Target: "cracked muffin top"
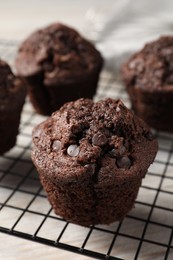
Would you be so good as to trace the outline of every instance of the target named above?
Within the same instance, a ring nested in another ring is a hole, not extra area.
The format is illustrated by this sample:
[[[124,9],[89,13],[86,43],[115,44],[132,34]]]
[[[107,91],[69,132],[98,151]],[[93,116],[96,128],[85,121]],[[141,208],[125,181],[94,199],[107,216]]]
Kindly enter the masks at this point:
[[[101,182],[104,180],[110,182],[116,179],[122,180],[128,176],[141,178],[146,170],[153,161],[157,151],[157,142],[153,137],[147,125],[142,120],[138,118],[119,100],[114,100],[109,98],[95,103],[89,99],[80,99],[74,102],[67,103],[57,111],[53,113],[51,117],[34,128],[33,133],[33,143],[32,158],[41,172],[45,174],[48,178],[53,178],[54,182],[59,181],[69,182],[78,181],[83,181],[88,178],[93,178],[96,183]]]
[[[103,60],[99,52],[95,48],[92,44],[82,37],[80,35],[78,32],[71,28],[59,23],[55,23],[43,29],[38,30],[31,34],[21,45],[19,49],[18,54],[16,61],[16,66],[18,74],[21,76],[28,77],[40,73],[44,75],[44,84],[49,86],[60,83],[72,83],[75,77],[75,81],[83,76],[86,77],[92,72],[102,65]]]

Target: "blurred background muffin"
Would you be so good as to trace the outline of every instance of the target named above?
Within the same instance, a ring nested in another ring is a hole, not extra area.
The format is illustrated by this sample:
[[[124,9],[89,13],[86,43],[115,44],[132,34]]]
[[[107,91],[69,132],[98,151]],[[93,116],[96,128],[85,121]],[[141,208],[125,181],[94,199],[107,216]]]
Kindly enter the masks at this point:
[[[24,78],[28,86],[28,90],[31,102],[38,113],[45,115],[49,115],[66,102],[82,97],[92,98],[96,92],[97,84],[100,72],[103,64],[103,60],[100,53],[95,48],[92,44],[83,38],[74,29],[58,23],[55,23],[45,28],[36,31],[27,38],[20,46],[16,60],[16,67],[18,75]]]
[[[133,55],[122,67],[122,75],[132,104],[132,108],[136,114],[149,124],[152,127],[158,130],[173,132],[173,122],[172,118],[173,112],[173,36],[166,36],[158,39],[145,45],[143,49]]]
[[[8,64],[4,61],[0,60],[0,154],[3,154],[15,145],[20,121],[20,117],[26,94],[26,89],[22,80],[14,76]]]

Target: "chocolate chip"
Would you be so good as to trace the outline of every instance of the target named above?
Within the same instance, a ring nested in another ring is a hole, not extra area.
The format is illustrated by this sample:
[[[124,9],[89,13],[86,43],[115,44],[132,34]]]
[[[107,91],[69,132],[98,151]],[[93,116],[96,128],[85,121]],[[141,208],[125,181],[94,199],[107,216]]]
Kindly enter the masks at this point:
[[[113,149],[109,152],[109,156],[112,157],[122,156],[126,151],[126,147],[122,145],[123,146],[121,146],[117,149],[113,148],[115,149]]]
[[[119,168],[123,168],[127,169],[130,168],[130,167],[132,163],[129,157],[128,156],[124,156],[122,157],[118,159],[117,159],[116,163],[118,167]]]
[[[80,147],[75,144],[70,145],[67,149],[67,154],[72,157],[78,156],[79,152],[80,152],[79,148]]]
[[[117,155],[117,150],[116,149],[112,149],[112,150],[108,152],[108,155],[111,157],[116,157]]]
[[[150,132],[149,131],[146,135],[146,138],[151,141],[154,139],[153,134]]]
[[[86,168],[87,172],[88,173],[92,175],[95,173],[96,166],[93,162],[93,164],[87,164],[83,167]]]
[[[144,63],[142,59],[138,58],[134,59],[129,63],[129,69],[130,69],[134,70],[135,68],[138,72],[142,72],[144,68]]]
[[[102,146],[105,145],[107,143],[107,139],[105,135],[101,133],[98,133],[94,134],[94,135],[92,139],[93,146],[94,145],[98,146]]]
[[[61,150],[61,146],[62,146],[61,142],[58,140],[56,140],[54,141],[52,146],[53,150],[57,152]]]

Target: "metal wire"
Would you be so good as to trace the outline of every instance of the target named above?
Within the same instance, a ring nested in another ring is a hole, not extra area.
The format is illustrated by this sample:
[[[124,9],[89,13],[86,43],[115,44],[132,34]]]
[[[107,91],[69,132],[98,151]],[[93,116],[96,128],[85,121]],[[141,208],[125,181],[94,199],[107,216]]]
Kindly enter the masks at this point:
[[[108,226],[104,225],[93,226],[89,228],[84,228],[67,222],[63,219],[53,213],[48,201],[39,181],[38,176],[30,159],[31,139],[32,128],[45,119],[34,112],[28,99],[23,110],[20,128],[20,133],[17,140],[16,146],[4,155],[0,157],[0,232],[37,242],[54,247],[61,248],[76,253],[92,257],[98,259],[152,259],[155,254],[160,259],[173,259],[173,135],[162,133],[157,133],[157,137],[159,142],[159,151],[154,164],[150,167],[146,177],[143,182],[138,196],[136,200],[135,207],[121,223],[114,223]],[[121,98],[126,105],[129,106],[129,100],[120,82],[112,75],[104,71],[100,81],[96,100],[108,97],[117,98]],[[12,66],[18,43],[0,40],[0,58],[7,60]],[[34,220],[32,227],[27,224]]]

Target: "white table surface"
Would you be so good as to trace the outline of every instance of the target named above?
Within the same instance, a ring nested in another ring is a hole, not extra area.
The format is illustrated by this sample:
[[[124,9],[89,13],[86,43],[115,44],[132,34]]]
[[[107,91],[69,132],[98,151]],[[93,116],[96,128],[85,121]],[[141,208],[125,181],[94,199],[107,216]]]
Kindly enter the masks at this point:
[[[31,259],[36,260],[34,259],[43,260],[64,260],[68,259],[73,260],[85,260],[94,259],[92,258],[86,257],[82,255],[78,255],[67,251],[55,248],[26,240],[12,236],[0,233],[0,259],[5,260],[29,260]]]

